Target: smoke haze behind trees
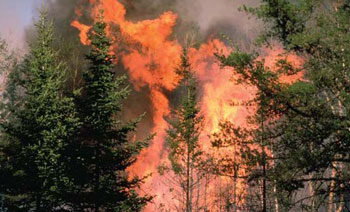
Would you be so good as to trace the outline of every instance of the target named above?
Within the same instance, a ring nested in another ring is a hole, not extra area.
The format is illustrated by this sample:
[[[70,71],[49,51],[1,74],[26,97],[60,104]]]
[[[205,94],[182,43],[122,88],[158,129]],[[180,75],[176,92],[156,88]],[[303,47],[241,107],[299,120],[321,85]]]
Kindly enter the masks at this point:
[[[205,42],[208,38],[220,38],[223,33],[231,38],[234,43],[239,45],[242,49],[249,49],[259,30],[259,25],[255,19],[251,19],[243,12],[238,11],[239,7],[244,4],[252,6],[257,4],[257,0],[238,0],[234,1],[230,0],[195,0],[191,1],[183,0],[120,0],[127,10],[126,19],[137,22],[146,19],[153,19],[167,11],[172,11],[178,15],[177,22],[173,33],[169,39],[175,39],[183,44],[189,35],[195,37],[195,43],[198,44]],[[79,4],[82,9],[82,15],[79,19],[83,24],[91,25],[92,22],[88,8],[89,1],[83,0],[60,0],[58,1],[49,1],[48,6],[49,14],[54,22],[54,26],[58,39],[57,46],[60,50],[62,59],[67,62],[71,73],[68,82],[68,87],[75,87],[79,85],[80,81],[80,72],[87,67],[81,58],[84,58],[87,48],[81,44],[79,40],[78,31],[69,24],[76,19],[75,9]],[[138,91],[132,92],[124,106],[124,112],[123,116],[127,120],[131,118],[135,118],[146,111],[146,118],[139,124],[138,137],[143,137],[149,133],[153,127],[152,114],[152,105],[149,98],[150,91],[147,86]],[[172,107],[178,104],[179,91],[171,92],[164,91],[170,101]],[[128,74],[119,62],[116,69],[119,74]]]
[[[33,16],[37,15],[36,7],[40,5],[40,0],[0,0],[0,37],[6,40],[10,48],[19,49],[26,49],[26,45],[24,36],[26,29],[32,25],[33,20]]]

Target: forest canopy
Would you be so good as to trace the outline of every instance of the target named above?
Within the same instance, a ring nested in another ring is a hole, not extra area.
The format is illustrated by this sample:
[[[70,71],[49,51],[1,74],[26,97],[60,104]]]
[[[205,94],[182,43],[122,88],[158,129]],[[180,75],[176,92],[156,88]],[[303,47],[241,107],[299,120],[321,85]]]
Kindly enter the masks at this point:
[[[0,211],[15,212],[79,211],[152,212],[171,212],[302,211],[320,211],[335,212],[350,211],[350,122],[350,68],[350,0],[259,0],[239,1],[221,0],[215,1],[85,0],[48,1],[42,5],[34,22],[26,31],[25,41],[29,47],[20,51],[9,48],[11,41],[0,38]]]

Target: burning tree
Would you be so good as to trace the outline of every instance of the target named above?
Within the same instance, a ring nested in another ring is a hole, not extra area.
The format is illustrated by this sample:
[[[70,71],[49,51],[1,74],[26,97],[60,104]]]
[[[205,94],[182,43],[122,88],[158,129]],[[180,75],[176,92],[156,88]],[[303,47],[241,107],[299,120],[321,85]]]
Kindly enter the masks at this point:
[[[251,152],[250,144],[241,134],[241,129],[237,127],[230,121],[225,121],[220,124],[220,130],[212,135],[211,136],[211,141],[215,154],[213,157],[214,165],[212,170],[214,174],[229,180],[224,187],[227,192],[221,196],[221,205],[223,211],[236,211],[244,209],[244,202],[248,201],[244,199],[247,194],[246,189],[248,188],[247,183],[247,177],[245,176],[247,167],[245,156]]]
[[[240,80],[256,87],[259,94],[264,96],[264,102],[258,102],[259,108],[263,106],[268,113],[268,120],[258,135],[267,135],[271,141],[268,146],[274,164],[268,175],[273,181],[279,194],[278,202],[281,210],[290,210],[294,208],[312,211],[326,210],[331,211],[340,211],[349,207],[348,193],[349,185],[349,125],[348,121],[349,107],[349,37],[349,23],[350,6],[349,1],[276,1],[264,0],[261,7],[247,10],[255,14],[270,24],[262,37],[263,44],[271,44],[271,36],[282,43],[287,53],[294,52],[303,57],[304,63],[303,69],[304,78],[292,83],[283,83],[278,79],[283,75],[294,75],[301,71],[294,68],[284,60],[276,61],[277,70],[274,72],[259,62],[255,54],[239,52],[234,52],[227,57],[219,57],[223,65],[235,68],[235,72],[241,76]]]
[[[279,195],[276,189],[273,170],[274,166],[274,160],[272,147],[274,140],[269,136],[271,135],[265,128],[270,122],[270,118],[274,116],[271,112],[267,110],[267,99],[263,93],[257,92],[254,98],[243,105],[246,107],[255,106],[255,112],[248,117],[249,120],[246,126],[237,126],[233,123],[229,121],[222,122],[220,125],[220,132],[212,134],[212,143],[213,147],[218,149],[219,154],[215,158],[215,173],[219,176],[231,179],[232,183],[228,183],[226,187],[232,187],[231,195],[226,197],[224,211],[273,211],[279,211],[278,199]]]
[[[202,210],[206,210],[202,202],[203,195],[206,195],[201,191],[202,181],[206,175],[203,169],[205,163],[204,156],[199,138],[203,125],[203,118],[200,114],[197,104],[197,100],[196,81],[193,75],[187,56],[187,50],[184,49],[180,66],[177,72],[182,78],[180,85],[184,88],[185,92],[181,104],[174,113],[174,117],[169,121],[170,125],[170,129],[167,130],[167,140],[169,151],[169,159],[171,167],[163,166],[159,169],[162,175],[165,172],[170,172],[171,176],[174,176],[171,181],[171,190],[174,194],[174,198],[179,202],[175,206],[176,210],[189,212]]]

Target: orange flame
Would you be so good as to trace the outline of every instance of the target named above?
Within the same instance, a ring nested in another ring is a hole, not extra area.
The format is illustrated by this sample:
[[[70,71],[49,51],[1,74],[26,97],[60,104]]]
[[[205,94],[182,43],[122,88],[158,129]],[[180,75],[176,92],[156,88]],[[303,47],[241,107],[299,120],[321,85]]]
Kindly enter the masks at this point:
[[[72,22],[71,25],[72,26],[80,30],[79,36],[80,38],[81,43],[85,45],[89,45],[89,42],[88,35],[87,35],[91,27],[86,25],[82,24],[75,20],[75,21]]]
[[[156,195],[155,204],[163,203],[164,198],[168,198],[167,192],[169,188],[160,183],[160,177],[157,173],[157,168],[166,158],[164,151],[165,129],[169,126],[163,118],[170,114],[169,101],[163,90],[170,91],[175,89],[179,80],[174,68],[179,64],[182,48],[178,42],[169,38],[176,23],[177,15],[171,12],[165,12],[157,18],[152,20],[145,20],[134,23],[125,19],[126,9],[118,0],[89,0],[91,7],[91,17],[95,20],[101,8],[104,12],[104,21],[111,25],[118,25],[125,42],[130,46],[127,53],[121,54],[121,60],[124,66],[128,71],[130,80],[137,92],[147,87],[150,92],[149,96],[153,109],[153,120],[154,126],[152,131],[158,133],[151,145],[139,157],[139,161],[129,170],[143,176],[153,173],[144,186],[145,189],[152,189],[151,193]],[[201,111],[205,118],[206,122],[204,131],[201,137],[204,149],[211,149],[208,135],[218,131],[219,122],[227,120],[239,125],[244,125],[249,112],[245,107],[232,107],[232,101],[244,102],[254,95],[255,89],[241,85],[236,85],[230,80],[232,76],[232,69],[222,69],[216,61],[214,54],[217,50],[221,50],[226,55],[231,50],[223,43],[215,39],[201,45],[199,49],[190,48],[188,54],[190,62],[200,85],[201,93]],[[79,36],[83,45],[89,45],[87,34],[91,27],[83,24],[76,20],[70,24],[80,31]],[[282,50],[266,50],[265,58],[271,66]],[[238,184],[239,192],[243,192],[244,186],[242,182]],[[299,64],[299,59],[294,55],[289,58]],[[155,211],[154,205],[150,205],[145,211]],[[287,81],[298,80],[300,75],[293,79],[283,79]],[[76,12],[78,17],[82,15],[79,8]],[[108,31],[108,35],[113,34]]]

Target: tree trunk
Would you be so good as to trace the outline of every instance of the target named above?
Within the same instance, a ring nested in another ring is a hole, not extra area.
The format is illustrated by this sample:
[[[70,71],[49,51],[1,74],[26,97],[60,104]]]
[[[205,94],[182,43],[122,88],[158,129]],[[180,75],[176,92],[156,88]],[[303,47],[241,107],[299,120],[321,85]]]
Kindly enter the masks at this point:
[[[190,138],[188,137],[186,138],[187,148],[187,159],[186,170],[187,168],[186,179],[187,188],[186,195],[186,212],[192,212],[191,203],[191,194],[190,196],[191,190],[191,162],[190,164],[191,156],[191,149]],[[191,92],[189,88],[187,91],[187,97],[189,101],[191,97]]]
[[[98,193],[99,193],[100,180],[99,167],[97,164],[99,159],[99,152],[100,154],[99,149],[99,142],[97,148],[96,160],[95,175],[96,179],[95,180],[95,186],[94,190],[95,196],[94,198],[96,198],[95,201],[95,212],[99,212],[100,204],[99,197]]]
[[[263,190],[262,188],[263,196],[263,207],[262,212],[267,212],[267,206],[266,201],[267,203],[266,196],[266,169],[265,156],[265,152],[263,152]]]
[[[189,160],[189,151],[187,151],[187,165],[186,170],[187,168],[186,172],[187,170],[186,177],[186,212],[190,212],[190,199],[189,201],[190,197],[190,177]]]
[[[263,134],[264,130],[264,114],[261,114],[261,121],[262,119],[261,126],[261,133],[262,131],[261,140],[262,152],[263,156],[262,161],[263,174],[262,197],[262,201],[263,205],[262,212],[267,212],[267,206],[266,201],[267,203],[266,196],[266,155],[265,151],[264,136]]]
[[[36,196],[36,211],[39,212],[41,211],[41,200],[42,198],[41,193],[38,192]]]

